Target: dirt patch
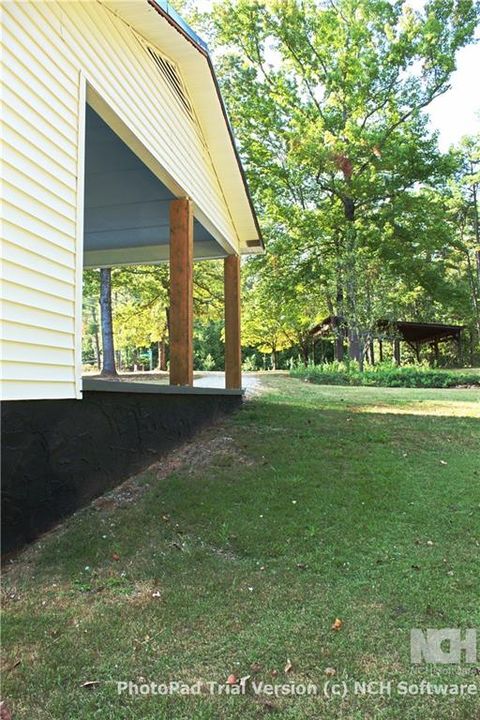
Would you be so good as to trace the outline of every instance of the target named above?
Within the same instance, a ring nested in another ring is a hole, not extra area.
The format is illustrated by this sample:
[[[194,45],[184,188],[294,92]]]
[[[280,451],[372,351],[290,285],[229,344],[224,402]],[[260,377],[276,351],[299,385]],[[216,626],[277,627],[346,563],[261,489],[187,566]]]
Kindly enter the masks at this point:
[[[150,487],[152,483],[144,482],[144,474],[153,474],[156,480],[163,480],[175,472],[181,471],[190,475],[194,475],[208,467],[253,466],[254,461],[245,454],[232,437],[224,434],[224,428],[220,425],[216,425],[198,433],[195,438],[169,453],[138,474],[128,479],[123,483],[92,502],[92,506],[98,510],[111,511],[119,507],[125,507],[137,501]]]

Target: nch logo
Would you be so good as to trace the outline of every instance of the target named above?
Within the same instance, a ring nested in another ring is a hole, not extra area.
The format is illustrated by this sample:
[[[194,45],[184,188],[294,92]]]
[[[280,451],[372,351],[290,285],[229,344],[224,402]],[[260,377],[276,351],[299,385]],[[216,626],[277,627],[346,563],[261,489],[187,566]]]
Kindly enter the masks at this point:
[[[412,629],[410,633],[410,640],[411,662],[417,664],[424,662],[444,664],[458,664],[462,662],[462,651],[464,651],[464,663],[477,663],[477,645],[475,629],[466,629],[463,638],[460,628],[444,628],[442,629],[427,629],[425,633],[420,629]]]

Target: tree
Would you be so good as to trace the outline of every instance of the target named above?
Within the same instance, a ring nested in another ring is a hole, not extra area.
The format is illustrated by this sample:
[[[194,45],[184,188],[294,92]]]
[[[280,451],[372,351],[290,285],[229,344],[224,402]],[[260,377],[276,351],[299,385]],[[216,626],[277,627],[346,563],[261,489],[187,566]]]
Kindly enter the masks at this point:
[[[99,279],[99,273],[94,270],[86,270],[84,273],[82,298],[83,302],[83,327],[82,338],[88,349],[88,354],[90,358],[93,350],[95,365],[100,372],[101,368],[101,354],[99,332],[100,328],[97,314],[100,288]]]
[[[450,206],[456,229],[455,246],[459,253],[470,292],[470,299],[476,327],[477,343],[480,338],[480,232],[479,209],[480,177],[480,133],[473,137],[467,137],[462,140],[458,149],[458,168],[455,180],[451,185],[452,196]]]
[[[451,171],[451,157],[439,154],[435,136],[428,131],[425,108],[448,88],[457,50],[472,39],[478,12],[472,0],[431,0],[418,12],[401,0],[337,0],[320,4],[314,0],[240,0],[234,3],[227,1],[216,6],[212,27],[217,45],[221,82],[257,201],[261,208],[272,253],[284,247],[284,238],[293,239],[304,268],[310,263],[323,271],[319,278],[326,305],[344,318],[349,334],[351,356],[361,361],[375,319],[370,310],[372,305],[363,280],[370,270],[395,243],[401,249],[401,236],[397,225],[399,202],[422,186],[442,185]],[[380,228],[388,223],[390,234],[386,243]]]
[[[110,305],[115,346],[127,360],[127,364],[136,363],[141,350],[158,348],[158,367],[162,370],[167,370],[169,309],[169,279],[168,264],[152,266],[133,266],[116,268],[111,275]],[[203,261],[194,264],[194,334],[197,364],[204,367],[208,354],[212,356],[208,361],[219,365],[223,349],[219,347],[223,322],[223,264],[213,261]],[[91,356],[95,346],[95,328],[94,315],[100,292],[100,272],[88,269],[84,274],[84,346]]]

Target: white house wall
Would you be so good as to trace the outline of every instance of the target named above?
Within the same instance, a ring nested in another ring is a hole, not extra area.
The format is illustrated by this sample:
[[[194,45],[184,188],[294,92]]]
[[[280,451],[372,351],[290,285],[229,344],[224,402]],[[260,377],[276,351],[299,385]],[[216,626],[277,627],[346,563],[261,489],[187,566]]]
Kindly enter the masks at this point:
[[[231,219],[204,143],[187,114],[181,111],[171,90],[145,49],[144,42],[125,22],[99,2],[6,2],[1,5],[3,57],[2,80],[3,127],[2,132],[2,239],[3,243],[2,370],[3,399],[81,397],[80,357],[81,349],[81,227],[83,216],[82,142],[86,83],[89,99],[101,98],[103,103],[94,108],[99,112],[109,107],[125,130],[123,138],[140,154],[145,148],[144,160],[176,194],[183,192],[192,198],[197,216],[208,223],[209,229],[224,246],[237,250],[238,243]]]

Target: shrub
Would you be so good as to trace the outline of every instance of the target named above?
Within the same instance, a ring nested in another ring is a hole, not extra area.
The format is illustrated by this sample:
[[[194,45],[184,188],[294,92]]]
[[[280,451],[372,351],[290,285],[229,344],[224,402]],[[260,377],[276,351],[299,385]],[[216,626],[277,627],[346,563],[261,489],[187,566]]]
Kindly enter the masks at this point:
[[[210,353],[208,353],[201,364],[201,370],[210,371],[215,369],[216,364],[214,359]]]
[[[242,365],[242,370],[247,371],[254,371],[258,370],[257,364],[257,360],[255,356],[256,355],[247,355],[244,359]]]
[[[344,363],[335,362],[327,364],[306,367],[298,366],[291,369],[290,375],[311,383],[333,385],[372,386],[395,387],[441,388],[455,387],[461,385],[475,385],[480,386],[480,374],[433,369],[424,365],[413,365],[400,367],[387,363],[371,366],[361,372],[357,363],[344,364]]]

